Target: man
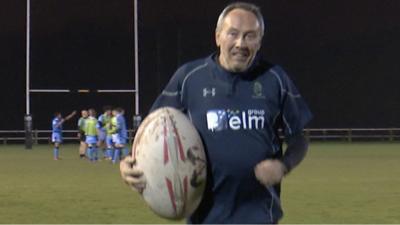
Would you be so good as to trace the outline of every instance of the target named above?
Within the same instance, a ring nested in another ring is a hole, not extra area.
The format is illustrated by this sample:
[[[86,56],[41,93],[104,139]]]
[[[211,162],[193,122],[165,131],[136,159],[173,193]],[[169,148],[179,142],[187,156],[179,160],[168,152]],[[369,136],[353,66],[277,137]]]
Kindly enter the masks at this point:
[[[64,118],[62,118],[62,114],[59,112],[57,112],[53,115],[55,116],[52,121],[52,141],[54,145],[53,154],[54,161],[55,160],[59,160],[59,148],[62,142],[62,124],[66,121],[72,118],[76,113],[76,111],[73,111],[73,112]]]
[[[87,146],[86,142],[85,129],[85,122],[88,117],[88,111],[86,110],[82,110],[81,112],[81,116],[78,121],[78,137],[80,141],[79,152],[80,158],[83,159],[85,158]]]
[[[232,3],[225,8],[219,17],[215,34],[216,44],[220,50],[211,56],[188,63],[178,69],[162,93],[153,105],[152,110],[165,106],[170,106],[180,109],[188,115],[202,137],[208,161],[208,172],[207,183],[201,204],[187,220],[191,223],[277,223],[283,215],[280,200],[280,183],[285,174],[289,173],[304,158],[308,145],[301,131],[312,117],[308,108],[292,82],[282,68],[263,61],[258,53],[264,32],[264,20],[257,6],[247,3]],[[127,184],[141,192],[146,185],[146,177],[135,165],[134,159],[128,157],[120,164],[121,176]],[[284,155],[278,129],[282,129],[288,147]]]
[[[110,156],[110,150],[108,144],[106,143],[107,135],[107,124],[108,126],[111,122],[112,112],[112,108],[109,106],[104,106],[103,109],[104,113],[99,116],[98,119],[98,147],[103,150],[103,155],[105,159],[109,158]]]
[[[88,146],[88,153],[89,159],[92,163],[93,162],[97,161],[98,157],[97,144],[97,125],[98,125],[96,117],[96,112],[93,108],[88,110],[89,116],[85,122],[85,129],[86,143]]]
[[[114,155],[112,159],[112,161],[114,164],[119,161],[122,151],[126,149],[125,146],[127,142],[128,137],[126,124],[124,116],[124,110],[121,108],[117,108],[113,110],[113,117],[111,121],[112,127],[111,131],[112,135],[112,139],[114,144]],[[123,156],[125,156],[128,154],[124,151]]]
[[[111,161],[114,155],[114,145],[112,137],[114,131],[113,128],[112,122],[114,117],[112,112],[111,111],[111,116],[109,121],[108,122],[105,127],[106,131],[106,141],[107,151],[106,149],[107,155],[106,153],[107,157],[106,160],[110,160]]]

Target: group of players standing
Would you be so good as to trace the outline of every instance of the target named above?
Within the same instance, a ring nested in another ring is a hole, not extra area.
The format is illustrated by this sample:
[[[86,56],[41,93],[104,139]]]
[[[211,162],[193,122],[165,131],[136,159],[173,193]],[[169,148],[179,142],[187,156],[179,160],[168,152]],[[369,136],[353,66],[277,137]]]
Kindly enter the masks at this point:
[[[101,150],[102,157],[107,160],[117,163],[120,159],[128,154],[128,150],[126,146],[128,139],[128,133],[124,115],[124,111],[121,107],[113,108],[108,105],[103,108],[104,112],[97,118],[95,109],[81,110],[81,116],[78,121],[78,136],[80,140],[79,154],[81,159],[88,159],[92,162],[95,162],[99,160],[99,150]],[[60,113],[56,113],[52,123],[52,141],[54,144],[54,160],[59,160],[59,146],[62,141],[62,123],[74,116],[76,112],[74,112],[63,119]]]

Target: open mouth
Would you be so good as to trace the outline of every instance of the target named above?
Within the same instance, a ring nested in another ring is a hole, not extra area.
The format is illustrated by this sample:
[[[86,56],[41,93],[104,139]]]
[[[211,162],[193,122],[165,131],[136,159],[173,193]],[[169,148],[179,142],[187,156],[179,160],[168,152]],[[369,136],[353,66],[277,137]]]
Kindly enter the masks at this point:
[[[234,51],[236,52],[232,52],[232,54],[233,58],[241,61],[246,60],[248,59],[249,55],[250,54],[246,51]]]

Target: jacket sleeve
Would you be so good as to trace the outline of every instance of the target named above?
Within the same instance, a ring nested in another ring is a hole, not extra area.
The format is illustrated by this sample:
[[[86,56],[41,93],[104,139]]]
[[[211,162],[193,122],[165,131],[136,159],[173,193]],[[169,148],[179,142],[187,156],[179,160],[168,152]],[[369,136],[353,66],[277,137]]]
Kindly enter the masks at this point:
[[[307,123],[312,119],[312,114],[304,100],[293,83],[284,71],[278,67],[277,72],[278,70],[281,87],[281,111],[282,119],[281,123],[287,144],[287,147],[283,156],[282,161],[287,169],[286,173],[290,172],[295,167],[304,159],[308,149],[308,143],[302,132]]]
[[[303,98],[296,88],[294,84],[282,69],[279,69],[279,71],[281,82],[281,106],[282,124],[282,128],[284,132],[286,138],[287,138],[302,132],[307,123],[312,119],[312,114]]]
[[[286,173],[288,173],[299,164],[304,158],[305,157],[308,150],[308,143],[304,136],[303,137],[302,133],[299,133],[294,135],[287,139],[287,147],[285,152],[281,160],[284,164],[286,168]]]
[[[167,85],[162,92],[158,97],[154,103],[150,111],[151,112],[161,107],[173,107],[182,111],[186,110],[182,100],[182,82],[184,78],[185,75],[183,67],[180,67],[175,73],[172,77]]]

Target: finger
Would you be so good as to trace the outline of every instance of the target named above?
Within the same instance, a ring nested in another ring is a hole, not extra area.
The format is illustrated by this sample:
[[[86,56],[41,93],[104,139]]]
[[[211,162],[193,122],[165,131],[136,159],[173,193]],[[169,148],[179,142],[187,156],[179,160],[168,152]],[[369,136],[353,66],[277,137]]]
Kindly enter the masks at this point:
[[[120,170],[122,178],[125,180],[129,177],[140,178],[138,177],[143,177],[143,171],[135,167],[131,167],[129,163],[121,163],[120,166]]]
[[[279,167],[272,167],[268,166],[268,167],[260,169],[258,169],[255,171],[255,175],[257,179],[258,180],[263,184],[266,186],[271,186],[275,184],[280,182],[283,176],[283,172],[281,171]]]
[[[130,155],[128,155],[125,159],[126,162],[130,164],[135,164],[136,160]]]
[[[254,172],[257,180],[262,184],[266,186],[270,186],[271,184],[271,178],[269,173],[265,171],[264,166],[264,165],[260,163],[260,164],[255,167]]]
[[[144,178],[142,177],[138,177],[140,178],[136,177],[129,176],[125,178],[125,182],[130,185],[133,186],[140,186],[138,187],[144,186],[146,182]]]
[[[130,158],[132,157],[127,156],[126,158],[120,161],[120,170],[121,172],[127,170],[131,169],[133,166],[135,162]]]
[[[146,183],[144,179],[139,179],[131,177],[129,177],[125,182],[132,190],[137,191],[141,194],[142,194],[146,186]]]
[[[143,171],[139,169],[134,168],[130,168],[130,169],[123,171],[124,175],[126,176],[139,177],[143,176]]]
[[[135,151],[136,153],[135,149],[136,145],[132,145],[132,146],[131,150],[130,155],[133,160],[135,160],[135,154],[136,156]]]
[[[259,163],[254,169],[254,171],[257,177],[259,177],[263,174],[264,166],[262,163]]]
[[[145,188],[145,187],[134,186],[130,186],[133,191],[137,191],[138,193],[143,194],[143,192]]]
[[[254,172],[256,176],[257,180],[262,181],[263,179],[262,172],[261,174],[260,169],[256,168]]]

